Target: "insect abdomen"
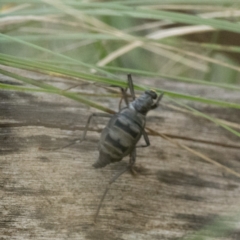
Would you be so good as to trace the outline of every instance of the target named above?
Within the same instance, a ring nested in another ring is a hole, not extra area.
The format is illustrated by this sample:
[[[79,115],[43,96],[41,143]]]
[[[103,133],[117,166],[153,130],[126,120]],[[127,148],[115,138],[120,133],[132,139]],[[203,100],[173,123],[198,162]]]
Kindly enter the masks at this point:
[[[145,124],[145,120],[138,116],[134,110],[130,109],[123,109],[120,113],[114,115],[107,125],[105,129],[102,131],[99,146],[99,150],[100,154],[98,160],[93,166],[97,168],[103,167],[112,162],[121,161],[123,157],[129,154],[133,149],[140,138]]]

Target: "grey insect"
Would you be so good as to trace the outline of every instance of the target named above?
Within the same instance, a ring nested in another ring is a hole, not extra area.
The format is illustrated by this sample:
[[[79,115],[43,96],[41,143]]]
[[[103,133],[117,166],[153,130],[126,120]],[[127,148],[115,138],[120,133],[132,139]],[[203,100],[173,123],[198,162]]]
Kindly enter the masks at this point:
[[[136,158],[136,148],[141,147],[146,147],[150,145],[150,142],[147,134],[144,129],[146,122],[146,115],[148,111],[157,108],[164,93],[158,96],[154,90],[147,90],[138,98],[135,97],[133,82],[130,73],[128,76],[128,87],[125,89],[121,89],[126,106],[117,113],[113,115],[105,113],[93,113],[88,119],[83,135],[82,140],[85,140],[88,128],[92,118],[96,116],[101,117],[110,117],[110,119],[106,126],[102,131],[99,143],[99,157],[93,165],[96,168],[101,168],[111,163],[121,161],[125,156],[130,155],[130,158],[128,166],[114,176],[110,181],[103,195],[94,218],[95,222],[99,212],[103,201],[108,191],[111,184],[125,172],[132,169]],[[128,103],[127,92],[128,88],[130,89],[130,93],[133,100],[132,102]],[[143,136],[146,144],[136,146],[139,140]]]

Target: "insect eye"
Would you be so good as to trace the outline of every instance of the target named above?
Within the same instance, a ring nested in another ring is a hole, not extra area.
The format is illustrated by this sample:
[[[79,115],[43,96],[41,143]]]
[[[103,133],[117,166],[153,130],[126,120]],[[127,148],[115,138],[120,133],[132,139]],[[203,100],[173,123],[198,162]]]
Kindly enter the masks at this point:
[[[151,89],[152,90],[148,90],[144,92],[147,94],[148,94],[153,98],[151,99],[156,99],[157,98],[157,94],[156,91]]]

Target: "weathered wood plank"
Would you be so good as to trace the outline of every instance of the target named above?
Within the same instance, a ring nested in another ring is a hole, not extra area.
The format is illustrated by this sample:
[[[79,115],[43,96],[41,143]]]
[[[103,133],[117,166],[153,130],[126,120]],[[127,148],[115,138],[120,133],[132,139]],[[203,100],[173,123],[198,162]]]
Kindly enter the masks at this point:
[[[0,91],[0,200],[0,239],[87,239],[91,240],[104,239],[177,239],[195,231],[209,224],[216,216],[228,214],[233,209],[239,205],[240,193],[239,180],[213,165],[159,137],[150,136],[151,147],[138,150],[136,168],[138,173],[135,177],[128,173],[122,176],[111,188],[102,208],[96,225],[93,224],[93,217],[102,194],[109,179],[128,161],[127,157],[124,161],[96,170],[91,166],[98,156],[97,147],[99,136],[98,131],[90,131],[88,135],[88,141],[67,148],[50,151],[41,148],[51,148],[64,146],[81,135],[88,115],[96,110],[92,109],[68,99],[59,96],[39,93],[35,94]],[[169,102],[164,98],[162,107],[150,113],[148,126],[157,131],[180,137],[177,141],[205,154],[235,171],[240,172],[239,140],[227,131],[204,119],[174,110],[165,105]],[[161,80],[161,82],[155,81],[155,85],[192,94],[200,94],[206,97],[239,102],[240,98],[239,94],[224,90],[174,83]],[[214,116],[239,123],[240,115],[239,110],[210,107],[195,103],[195,107]],[[119,99],[101,98],[94,98],[113,109],[117,109]],[[93,123],[95,129],[101,129],[107,120],[99,119]],[[64,88],[68,85],[64,79],[54,78],[54,83]],[[32,77],[50,82],[49,78],[33,73]],[[100,91],[96,86],[89,86],[84,89],[90,92]],[[236,233],[230,239],[238,239],[240,235]],[[0,80],[9,81],[11,79],[1,76]],[[209,141],[213,143],[203,143],[197,140]]]

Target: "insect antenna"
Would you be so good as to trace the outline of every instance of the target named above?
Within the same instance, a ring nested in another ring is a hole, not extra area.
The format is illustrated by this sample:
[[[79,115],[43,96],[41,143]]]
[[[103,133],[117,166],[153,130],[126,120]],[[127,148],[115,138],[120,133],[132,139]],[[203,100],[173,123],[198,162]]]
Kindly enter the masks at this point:
[[[160,102],[164,94],[163,92],[161,95],[160,94],[156,102],[152,105],[151,109],[154,109],[158,107],[159,106],[159,102]]]

